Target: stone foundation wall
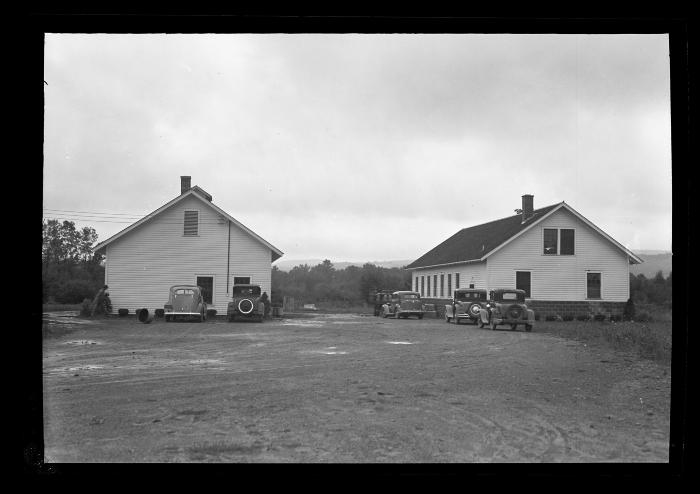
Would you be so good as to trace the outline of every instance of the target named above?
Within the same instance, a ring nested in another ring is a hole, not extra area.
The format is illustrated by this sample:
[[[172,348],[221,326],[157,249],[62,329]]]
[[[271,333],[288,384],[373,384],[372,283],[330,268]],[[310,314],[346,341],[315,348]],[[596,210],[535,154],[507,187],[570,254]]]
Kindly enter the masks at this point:
[[[526,305],[535,312],[536,317],[542,320],[549,316],[559,316],[563,318],[569,316],[575,318],[582,316],[588,316],[592,317],[596,315],[603,316],[607,320],[611,317],[618,318],[622,318],[626,302],[583,301],[549,301],[527,300]],[[431,311],[426,313],[425,317],[429,317],[444,318],[445,312],[445,305],[452,301],[449,299],[423,298],[422,300],[424,305],[433,306]]]
[[[542,319],[548,316],[559,316],[563,318],[567,316],[576,318],[580,316],[604,316],[605,319],[616,318],[622,318],[626,302],[583,301],[545,301],[529,300],[527,303],[528,308],[534,310],[536,315]]]

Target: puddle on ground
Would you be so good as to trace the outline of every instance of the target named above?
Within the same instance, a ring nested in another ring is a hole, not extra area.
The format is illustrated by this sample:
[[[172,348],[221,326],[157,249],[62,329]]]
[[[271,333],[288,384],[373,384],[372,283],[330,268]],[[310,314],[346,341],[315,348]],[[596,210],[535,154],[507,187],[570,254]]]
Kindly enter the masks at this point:
[[[101,343],[96,341],[90,340],[75,340],[71,341],[65,342],[65,344],[70,345],[92,345],[101,344]]]
[[[341,351],[337,350],[337,347],[328,347],[322,350],[314,350],[303,352],[301,353],[312,353],[316,354],[333,355],[344,355],[348,353],[347,351]]]
[[[291,326],[312,327],[319,327],[324,325],[324,321],[305,319],[301,319],[297,320],[291,320],[282,322],[282,326]]]
[[[42,313],[42,320],[49,323],[68,324],[86,324],[95,323],[96,319],[78,318],[79,311],[63,311],[61,312],[48,312]]]
[[[402,345],[408,345],[415,344],[414,342],[400,341],[387,341],[385,342],[389,344]]]

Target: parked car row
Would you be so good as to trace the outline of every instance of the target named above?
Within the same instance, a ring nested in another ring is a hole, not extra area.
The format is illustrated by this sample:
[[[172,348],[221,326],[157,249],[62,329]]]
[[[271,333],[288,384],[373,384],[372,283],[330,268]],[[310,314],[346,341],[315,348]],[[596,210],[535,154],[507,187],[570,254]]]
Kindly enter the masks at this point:
[[[445,306],[445,322],[458,324],[462,321],[478,324],[480,328],[488,326],[494,331],[498,325],[509,325],[515,330],[519,325],[524,327],[525,331],[531,331],[535,321],[533,310],[527,308],[524,291],[517,289],[496,289],[488,292],[482,289],[456,289],[453,294],[451,302]],[[179,318],[194,318],[201,322],[206,320],[207,306],[204,300],[201,287],[194,285],[174,285],[170,289],[168,302],[164,306],[165,321],[169,322]],[[376,293],[375,316],[380,315],[384,318],[392,317],[396,319],[415,316],[419,319],[423,319],[425,312],[419,292],[410,291],[396,291],[392,293],[383,291]],[[261,322],[265,316],[266,308],[260,285],[246,284],[233,286],[232,298],[227,307],[227,320],[231,322],[241,318]]]
[[[204,300],[201,287],[194,285],[175,285],[170,288],[168,301],[164,306],[164,313],[165,321],[169,322],[179,319],[194,319],[200,322],[206,321],[207,305]],[[242,319],[254,320],[259,322],[263,320],[266,312],[266,305],[259,285],[249,284],[233,285],[232,292],[232,301],[227,304],[227,320],[230,322]]]
[[[455,289],[451,302],[445,306],[445,322],[458,324],[462,321],[470,322],[480,327],[489,326],[492,330],[501,325],[508,325],[514,330],[521,325],[528,333],[532,330],[535,320],[534,311],[527,308],[525,301],[525,291],[517,289],[500,289],[488,291],[481,289]],[[425,311],[419,293],[411,291],[395,291],[389,295],[385,291],[376,293],[375,314],[383,317],[404,318],[415,316],[420,319],[424,318]]]

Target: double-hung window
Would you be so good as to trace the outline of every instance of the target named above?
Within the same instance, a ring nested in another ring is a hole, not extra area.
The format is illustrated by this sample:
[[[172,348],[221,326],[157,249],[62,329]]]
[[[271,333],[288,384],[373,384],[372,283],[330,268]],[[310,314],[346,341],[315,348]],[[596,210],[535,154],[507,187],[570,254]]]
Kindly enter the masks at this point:
[[[543,228],[543,255],[575,255],[575,233],[574,229],[558,228]]]

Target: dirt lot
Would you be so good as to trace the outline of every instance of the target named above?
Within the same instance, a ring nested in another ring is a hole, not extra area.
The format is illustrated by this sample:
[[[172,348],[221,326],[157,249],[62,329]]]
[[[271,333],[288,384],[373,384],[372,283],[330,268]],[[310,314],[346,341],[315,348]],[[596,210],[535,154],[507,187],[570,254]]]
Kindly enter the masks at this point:
[[[70,317],[63,324],[49,314],[44,325],[49,328],[72,327],[69,333],[43,339],[45,454],[46,462],[602,462],[668,462],[671,368],[627,355],[536,332],[492,331],[465,324],[458,326],[433,319],[396,320],[345,314],[308,316],[256,323],[213,321],[202,323],[140,323],[132,318],[84,322]]]

